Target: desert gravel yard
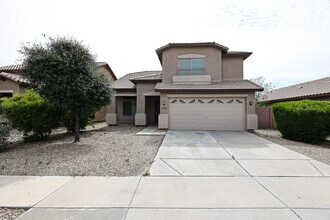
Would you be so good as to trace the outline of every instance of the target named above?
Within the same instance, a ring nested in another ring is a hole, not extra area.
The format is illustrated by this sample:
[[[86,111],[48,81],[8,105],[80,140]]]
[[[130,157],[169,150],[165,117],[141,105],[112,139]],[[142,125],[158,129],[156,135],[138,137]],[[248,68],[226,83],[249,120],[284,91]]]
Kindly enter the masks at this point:
[[[255,130],[255,134],[260,137],[264,138],[277,144],[279,144],[285,147],[295,151],[309,157],[319,161],[327,164],[330,165],[330,141],[325,141],[322,143],[317,145],[298,142],[289,140],[282,138],[280,132],[276,130],[270,130],[258,129],[260,130]]]
[[[83,132],[81,134],[81,139],[79,143],[73,143],[73,136],[68,134],[57,134],[53,135],[46,141],[27,143],[17,142],[13,143],[9,150],[0,153],[0,175],[17,175],[58,176],[131,176],[141,175],[147,171],[151,165],[163,139],[163,136],[138,136],[134,134],[143,128],[128,126],[114,126],[112,127],[104,127],[96,130]]]
[[[15,219],[26,211],[25,209],[7,208],[0,208],[0,220],[11,220]]]

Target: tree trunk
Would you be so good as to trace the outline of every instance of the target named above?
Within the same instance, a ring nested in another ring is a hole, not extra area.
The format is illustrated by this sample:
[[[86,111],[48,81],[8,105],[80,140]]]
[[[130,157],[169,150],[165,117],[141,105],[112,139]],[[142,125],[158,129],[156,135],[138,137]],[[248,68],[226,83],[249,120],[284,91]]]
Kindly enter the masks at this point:
[[[74,142],[79,142],[79,137],[80,123],[79,125],[80,119],[79,114],[77,111],[74,116],[75,123],[74,124]]]

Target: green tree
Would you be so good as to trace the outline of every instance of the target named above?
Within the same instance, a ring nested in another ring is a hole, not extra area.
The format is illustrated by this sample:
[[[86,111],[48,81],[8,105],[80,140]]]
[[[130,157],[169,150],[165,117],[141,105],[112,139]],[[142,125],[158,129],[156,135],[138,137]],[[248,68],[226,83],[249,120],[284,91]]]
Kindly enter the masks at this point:
[[[91,54],[89,48],[73,38],[59,37],[55,38],[50,38],[44,43],[37,42],[32,44],[26,44],[22,46],[20,52],[23,56],[24,76],[31,81],[32,85],[40,95],[52,104],[56,106],[60,106],[67,110],[74,122],[74,141],[79,142],[80,118],[93,112],[110,103],[112,95],[112,90],[107,79],[102,74],[97,71],[95,56]]]

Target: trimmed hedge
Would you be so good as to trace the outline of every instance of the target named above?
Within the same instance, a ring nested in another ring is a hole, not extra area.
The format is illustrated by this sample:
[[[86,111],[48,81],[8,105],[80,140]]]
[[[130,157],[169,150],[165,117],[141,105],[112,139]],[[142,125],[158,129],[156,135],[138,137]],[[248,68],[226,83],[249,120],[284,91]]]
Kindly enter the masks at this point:
[[[11,123],[12,127],[24,132],[24,139],[27,141],[35,140],[39,140],[43,139],[51,134],[53,128],[55,128],[59,126],[63,117],[64,113],[63,109],[52,105],[40,97],[41,96],[32,89],[31,89],[22,94],[16,94],[11,98],[2,98],[0,104],[3,111],[5,115]]]
[[[299,101],[293,101],[277,103],[272,106],[275,119],[275,124],[276,128],[280,131],[283,137],[292,140],[313,143],[318,143],[325,139],[326,137],[330,135],[330,101],[304,100]]]

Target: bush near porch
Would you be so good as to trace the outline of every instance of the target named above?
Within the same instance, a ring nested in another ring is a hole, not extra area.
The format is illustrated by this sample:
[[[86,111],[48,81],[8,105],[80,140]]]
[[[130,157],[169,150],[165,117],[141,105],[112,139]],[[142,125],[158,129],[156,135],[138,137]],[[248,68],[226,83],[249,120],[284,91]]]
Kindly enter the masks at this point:
[[[326,138],[330,133],[330,101],[305,100],[299,101],[293,101],[277,103],[272,106],[275,119],[275,124],[276,128],[280,131],[284,138],[299,141],[312,143],[316,143],[320,142]]]

